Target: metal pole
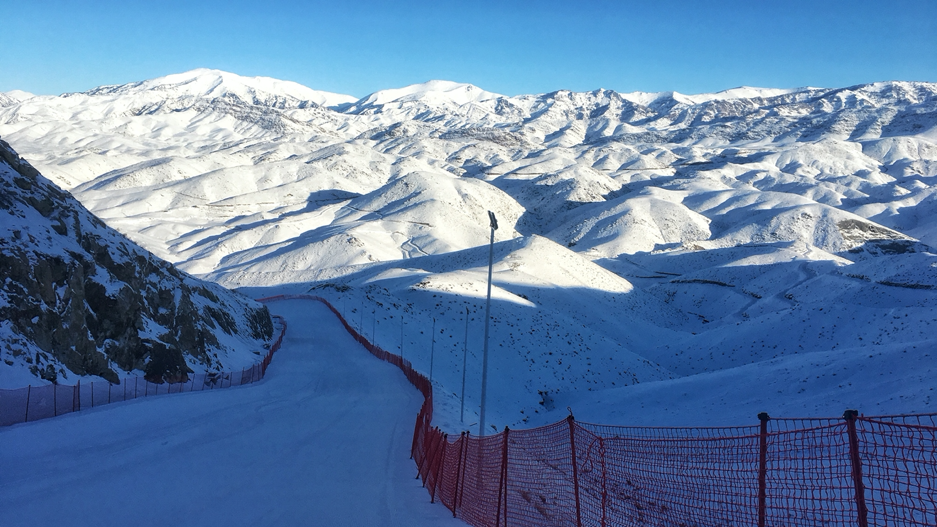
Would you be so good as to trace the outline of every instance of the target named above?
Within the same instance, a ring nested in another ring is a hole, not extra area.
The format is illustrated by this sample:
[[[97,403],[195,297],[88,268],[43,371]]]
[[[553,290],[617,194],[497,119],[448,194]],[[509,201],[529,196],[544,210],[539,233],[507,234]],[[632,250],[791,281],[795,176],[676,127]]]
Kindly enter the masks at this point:
[[[763,412],[758,414],[758,418],[760,421],[760,433],[759,440],[760,446],[759,469],[758,519],[758,527],[766,527],[766,483],[767,461],[767,436],[768,432],[767,427],[770,418],[768,413]]]
[[[498,500],[498,506],[495,525],[500,527],[501,523],[501,513],[504,509],[505,526],[507,523],[507,477],[508,451],[509,429],[506,425],[503,436],[501,470],[499,483]]]
[[[852,476],[854,481],[855,493],[855,499],[857,506],[857,512],[858,516],[857,521],[859,527],[868,527],[868,522],[867,518],[868,512],[867,506],[865,501],[863,480],[861,463],[856,426],[856,419],[858,416],[858,411],[854,410],[846,410],[843,417],[846,421],[852,468]]]
[[[433,373],[434,357],[435,335],[435,325],[436,321],[434,316],[433,318],[432,332],[431,351],[430,374],[429,378],[430,382],[430,385],[432,385]]]
[[[490,307],[493,260],[493,246],[495,230],[498,228],[497,221],[493,212],[488,211],[490,221],[491,231],[490,235],[488,277],[484,335],[483,358],[482,376],[481,399],[479,422],[479,436],[484,438],[485,434],[486,393],[487,389],[488,345],[489,331]]]
[[[371,340],[372,344],[376,344],[376,309],[372,311],[372,338]]]
[[[359,324],[357,329],[359,334],[363,335],[363,321],[364,305],[364,301],[362,298],[362,302],[359,314]]]
[[[578,475],[578,469],[576,456],[574,416],[571,414],[567,417],[567,421],[569,429],[572,466],[572,471],[576,511],[576,523],[577,527],[582,527],[580,504],[580,495]]]
[[[404,333],[404,315],[402,311],[401,311],[400,340],[400,355],[401,359],[403,359],[403,355]]]
[[[460,423],[464,423],[464,408],[465,386],[466,377],[467,357],[467,344],[469,320],[469,308],[466,306],[466,316],[465,320],[466,324],[465,337],[463,352],[462,388],[461,395]]]

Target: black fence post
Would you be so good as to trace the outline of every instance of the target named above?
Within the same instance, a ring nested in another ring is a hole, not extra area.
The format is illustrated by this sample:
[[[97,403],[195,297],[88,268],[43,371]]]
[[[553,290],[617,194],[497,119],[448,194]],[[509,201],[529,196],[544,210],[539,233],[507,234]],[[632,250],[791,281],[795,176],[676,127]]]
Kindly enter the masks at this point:
[[[456,518],[456,511],[461,483],[463,459],[466,440],[465,433],[464,431],[460,433],[459,446],[459,451],[456,466],[456,470],[455,487],[453,495],[452,507],[453,517]]]
[[[868,527],[868,522],[867,518],[868,512],[867,507],[865,502],[861,463],[856,426],[857,410],[845,410],[843,418],[846,422],[849,441],[850,453],[852,469],[852,475],[855,487],[855,498],[857,507],[858,521],[858,527]]]
[[[499,482],[498,501],[498,506],[495,526],[500,527],[501,523],[501,513],[503,507],[504,513],[504,524],[507,525],[507,473],[508,451],[508,443],[510,430],[506,425],[503,435],[503,447],[501,467]]]
[[[448,443],[448,435],[443,433],[442,440],[442,450],[440,456],[439,455],[431,493],[431,503],[435,502],[436,491],[439,486],[440,478],[442,474],[443,466],[445,462]]]
[[[577,527],[582,527],[581,517],[580,498],[578,475],[575,441],[575,424],[573,415],[571,413],[567,418],[567,422],[569,427],[571,451],[572,469],[573,483],[576,508],[576,523]]]
[[[765,527],[766,523],[766,483],[767,461],[767,427],[770,416],[765,412],[757,414],[760,421],[760,446],[759,469],[758,521],[758,527]]]

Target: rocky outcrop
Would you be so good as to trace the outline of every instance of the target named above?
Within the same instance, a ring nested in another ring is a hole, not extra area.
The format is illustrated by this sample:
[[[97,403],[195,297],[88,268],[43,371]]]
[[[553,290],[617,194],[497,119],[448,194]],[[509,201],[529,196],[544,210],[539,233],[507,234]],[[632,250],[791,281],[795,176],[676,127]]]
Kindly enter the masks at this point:
[[[204,371],[221,371],[227,359],[261,349],[274,332],[267,308],[241,295],[184,274],[103,224],[67,193],[48,181],[4,142],[0,143],[0,273],[0,367],[26,367],[33,375],[54,383],[71,374],[99,376],[117,384],[120,371],[142,371],[151,382],[185,382],[194,367]]]

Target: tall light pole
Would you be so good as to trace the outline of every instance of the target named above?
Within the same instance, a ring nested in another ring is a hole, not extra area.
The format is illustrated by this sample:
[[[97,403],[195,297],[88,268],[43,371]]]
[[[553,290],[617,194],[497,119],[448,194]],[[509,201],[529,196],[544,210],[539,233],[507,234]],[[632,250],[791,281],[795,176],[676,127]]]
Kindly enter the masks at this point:
[[[485,437],[485,430],[486,395],[487,385],[488,349],[491,289],[493,260],[493,250],[494,234],[498,227],[497,221],[493,212],[488,211],[491,231],[490,234],[489,257],[488,280],[485,319],[482,376],[481,399],[481,404],[479,420],[479,437]]]
[[[431,349],[430,373],[430,385],[432,385],[433,375],[434,354],[435,340],[435,317],[433,317],[433,323]]]
[[[467,346],[469,322],[469,308],[466,306],[466,317],[465,322],[466,322],[464,346],[463,351],[462,387],[461,394],[460,422],[464,424],[464,409],[465,387],[466,376],[467,358]]]

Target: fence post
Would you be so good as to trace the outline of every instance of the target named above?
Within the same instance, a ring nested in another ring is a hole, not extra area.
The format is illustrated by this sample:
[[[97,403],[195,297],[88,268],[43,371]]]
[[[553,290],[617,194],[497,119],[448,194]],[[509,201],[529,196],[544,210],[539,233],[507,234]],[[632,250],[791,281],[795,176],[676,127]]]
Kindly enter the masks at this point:
[[[53,415],[57,417],[57,388],[56,390],[57,385],[53,382]]]
[[[760,448],[758,484],[759,484],[758,505],[758,527],[765,527],[766,523],[766,482],[767,460],[767,426],[770,418],[767,412],[758,413],[758,418],[760,421]]]
[[[864,496],[864,487],[862,479],[862,471],[856,427],[857,410],[845,410],[843,418],[846,422],[849,439],[850,453],[852,468],[852,475],[855,487],[855,497],[857,508],[859,527],[868,527],[867,514],[868,513]]]
[[[447,434],[443,434],[442,439],[442,450],[439,456],[434,480],[431,493],[431,503],[435,503],[435,498],[436,490],[439,486],[440,477],[445,460],[448,445]]]
[[[607,515],[607,477],[606,454],[603,437],[598,437],[599,445],[599,450],[601,454],[602,464],[602,508],[601,527],[606,527]]]
[[[576,455],[575,440],[575,424],[573,415],[571,414],[567,417],[567,421],[569,428],[571,451],[571,456],[573,472],[573,484],[575,497],[576,511],[576,523],[577,527],[582,527],[581,516],[580,495],[578,481],[578,471]]]
[[[503,437],[503,447],[501,467],[499,482],[498,499],[498,506],[495,526],[500,527],[501,521],[502,503],[503,503],[505,526],[507,525],[507,461],[508,453],[509,427],[505,426]]]
[[[28,385],[27,390],[27,397],[26,401],[25,410],[24,422],[28,422],[28,417],[29,405],[31,389],[31,385]]]
[[[434,443],[428,449],[426,443],[426,436],[430,434],[424,434],[423,449],[423,456],[418,465],[418,472],[415,479],[418,479],[422,477],[422,470],[424,465],[431,456],[431,452],[432,452],[436,449],[432,448],[439,443]],[[423,485],[425,488],[425,477],[423,480]],[[428,467],[428,471],[431,466]]]
[[[456,465],[456,471],[455,487],[453,495],[452,507],[453,517],[456,518],[456,511],[458,500],[459,492],[461,485],[462,470],[463,458],[466,440],[465,439],[465,432],[463,431],[460,435],[459,452]]]
[[[421,427],[423,419],[424,418],[422,409],[418,414],[415,426],[413,438],[411,446],[411,452],[410,459],[414,459],[414,451],[416,450],[418,437]]]
[[[464,436],[465,442],[463,450],[465,451],[462,457],[462,462],[461,479],[459,495],[458,500],[458,507],[461,508],[464,494],[464,484],[466,471],[467,459],[467,455],[469,448],[468,444],[470,436],[470,432],[466,431]],[[455,510],[454,513],[455,516]]]
[[[81,407],[80,406],[80,379],[78,379],[74,392],[73,397],[73,412],[75,411],[80,411]],[[76,401],[77,403],[77,410],[76,409]]]

